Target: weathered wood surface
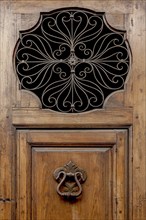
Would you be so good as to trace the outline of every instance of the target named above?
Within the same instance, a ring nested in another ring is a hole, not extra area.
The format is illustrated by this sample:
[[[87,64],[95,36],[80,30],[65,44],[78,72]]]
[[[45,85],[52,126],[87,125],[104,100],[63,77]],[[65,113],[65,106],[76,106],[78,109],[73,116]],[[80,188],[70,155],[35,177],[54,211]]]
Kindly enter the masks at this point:
[[[136,219],[142,220],[146,218],[146,160],[146,147],[145,149],[146,143],[146,79],[145,81],[146,75],[146,1],[139,1],[134,5],[133,10],[133,25],[131,29],[131,44],[133,56],[133,65],[132,69],[133,79],[133,133],[133,220],[138,220]],[[137,47],[134,45],[138,45]]]
[[[76,130],[52,131],[27,131],[23,130],[18,132],[17,138],[18,142],[17,149],[18,154],[17,158],[18,170],[17,177],[18,181],[17,208],[17,219],[25,220],[34,219],[66,220],[71,219],[77,219],[75,220],[85,219],[89,220],[98,218],[99,220],[108,219],[127,220],[127,200],[128,202],[127,185],[128,181],[126,180],[127,174],[127,131],[112,131],[105,130],[104,132],[99,130],[75,131]],[[56,191],[57,184],[53,177],[54,170],[59,167],[64,165],[70,160],[72,161],[84,169],[87,173],[88,177],[86,182],[83,186],[84,192],[82,197],[71,203],[60,198]],[[30,202],[32,197],[32,204]],[[32,188],[29,186],[32,184]]]
[[[11,11],[10,3],[8,2],[0,1],[0,220],[7,220],[14,219],[13,211],[15,210],[14,206],[15,202],[15,176],[14,172],[15,168],[14,156],[15,152],[14,143],[14,130],[12,126],[11,118],[12,114],[11,108],[12,109],[13,102],[15,98],[12,94],[14,89],[13,85],[13,81],[14,77],[12,69],[12,61],[11,63],[13,53],[12,42],[14,42],[15,30],[13,26],[13,17]]]
[[[145,45],[146,39],[146,0],[123,0],[105,0],[101,1],[77,0],[73,1],[67,0],[51,0],[45,1],[35,0],[31,1],[11,0],[1,0],[0,3],[0,220],[14,220],[16,196],[16,180],[15,176],[16,166],[16,142],[15,129],[12,125],[13,122],[16,127],[25,127],[54,128],[52,127],[65,128],[70,127],[77,128],[81,128],[85,127],[89,128],[98,127],[100,128],[129,127],[130,132],[129,139],[129,165],[129,189],[131,193],[129,206],[130,210],[129,215],[129,220],[146,220],[146,152],[145,148],[146,120],[146,69],[145,65],[146,55],[146,49]],[[43,111],[39,110],[40,104],[36,98],[29,93],[23,92],[19,90],[18,82],[15,74],[13,70],[12,59],[14,47],[19,35],[19,30],[23,30],[33,26],[38,19],[40,11],[49,11],[56,8],[74,6],[85,7],[99,11],[106,11],[108,20],[111,25],[121,29],[127,29],[127,37],[131,45],[133,62],[129,78],[125,87],[125,91],[115,95],[108,100],[103,112],[98,112],[94,111],[90,114],[77,115],[72,117]],[[132,160],[133,166],[130,165]]]
[[[62,114],[60,113],[58,114],[44,110],[34,109],[26,109],[22,108],[24,109],[13,109],[12,118],[13,124],[17,127],[48,127],[46,128],[53,127],[83,127],[81,128],[90,127],[114,127],[127,126],[132,124],[133,118],[133,112],[132,110],[127,108],[122,111],[119,109],[115,108],[107,110],[93,111],[89,113],[75,114]]]

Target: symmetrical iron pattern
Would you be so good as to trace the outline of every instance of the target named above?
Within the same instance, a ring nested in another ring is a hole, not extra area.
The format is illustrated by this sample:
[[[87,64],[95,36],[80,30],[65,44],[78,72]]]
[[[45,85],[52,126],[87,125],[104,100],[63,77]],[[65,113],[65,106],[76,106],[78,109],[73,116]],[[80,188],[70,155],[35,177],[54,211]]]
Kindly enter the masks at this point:
[[[75,198],[81,195],[82,193],[82,189],[81,184],[86,181],[87,177],[87,175],[85,171],[79,168],[71,161],[70,160],[67,164],[62,167],[58,168],[54,171],[54,176],[55,180],[59,183],[57,187],[57,193],[61,196],[67,198]]]
[[[125,32],[110,27],[105,18],[105,13],[98,13],[87,9],[77,8],[63,8],[46,13],[41,13],[38,23],[32,28],[26,31],[21,31],[14,53],[14,60],[16,72],[20,81],[21,89],[32,91],[41,100],[42,108],[48,108],[57,111],[67,113],[78,113],[87,111],[98,108],[102,108],[107,97],[115,91],[124,89],[124,84],[126,80],[130,65],[130,51]]]

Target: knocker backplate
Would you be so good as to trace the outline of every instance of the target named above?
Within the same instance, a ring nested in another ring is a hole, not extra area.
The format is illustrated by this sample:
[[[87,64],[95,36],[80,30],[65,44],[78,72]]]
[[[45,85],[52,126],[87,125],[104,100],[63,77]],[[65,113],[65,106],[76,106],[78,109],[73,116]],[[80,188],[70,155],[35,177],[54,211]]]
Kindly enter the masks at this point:
[[[14,52],[14,67],[19,79],[21,89],[33,92],[40,100],[42,108],[65,113],[78,113],[103,108],[106,99],[114,92],[125,89],[124,87],[130,67],[131,59],[129,45],[126,36],[126,32],[111,27],[107,22],[105,17],[105,13],[101,13],[83,8],[62,8],[46,13],[40,13],[40,18],[36,25],[30,29],[25,31],[20,31],[20,36],[17,42]]]

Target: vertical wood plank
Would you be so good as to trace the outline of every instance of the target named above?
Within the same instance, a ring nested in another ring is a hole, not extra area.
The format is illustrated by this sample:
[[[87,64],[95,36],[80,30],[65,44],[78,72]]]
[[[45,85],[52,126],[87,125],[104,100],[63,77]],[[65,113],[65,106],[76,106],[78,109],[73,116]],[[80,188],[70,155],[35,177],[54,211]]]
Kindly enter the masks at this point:
[[[31,192],[30,175],[31,169],[30,165],[31,157],[30,159],[31,154],[29,145],[27,143],[27,136],[25,132],[21,132],[20,134],[18,131],[17,142],[17,200],[19,204],[18,206],[17,204],[17,220],[29,220],[32,218],[30,217],[31,213],[30,192]]]
[[[11,111],[14,101],[15,97],[13,96],[15,88],[14,83],[15,78],[13,74],[12,60],[13,48],[13,44],[15,37],[15,29],[14,27],[15,21],[13,18],[10,1],[1,1],[0,4],[0,196],[1,200],[0,205],[2,206],[1,215],[2,220],[9,219],[7,220],[15,219],[15,209],[16,205],[15,198],[15,190],[16,184],[15,173],[16,169],[15,164],[15,130],[12,126],[12,115]]]
[[[115,174],[114,169],[115,171],[114,166],[115,165],[113,159],[115,155],[114,148],[115,150],[115,145],[113,145],[113,147],[110,151],[106,151],[105,154],[105,161],[107,161],[107,163],[105,163],[105,174],[106,172],[105,179],[106,179],[105,184],[105,188],[109,189],[108,190],[108,193],[105,193],[105,198],[111,197],[112,199],[110,201],[106,200],[105,203],[106,203],[105,218],[109,220],[112,220],[114,215],[114,210],[115,212],[112,200],[114,201],[115,196],[113,188],[114,187],[113,183],[115,179],[114,172]],[[109,202],[106,202],[107,201]]]
[[[11,208],[12,206],[10,202],[6,203],[0,202],[0,220],[10,220],[11,218]]]
[[[133,128],[131,125],[128,130],[128,138],[127,143],[128,147],[127,152],[128,156],[127,160],[128,158],[127,167],[128,165],[127,173],[128,171],[127,175],[129,176],[128,186],[127,187],[128,197],[129,195],[128,202],[128,210],[131,210],[128,213],[128,218],[132,220],[133,218]]]
[[[13,136],[14,132],[12,128],[11,114],[12,100],[12,77],[13,79],[12,72],[12,61],[11,63],[12,55],[12,50],[11,43],[12,45],[14,35],[13,30],[13,21],[10,2],[8,1],[1,1],[0,4],[0,198],[12,200],[14,196],[14,184],[11,183],[14,181],[14,169],[12,168],[12,164],[14,157],[14,153],[13,149],[14,145],[14,138]],[[8,207],[12,206],[10,203]],[[9,211],[5,213],[10,213]]]
[[[13,95],[14,100],[13,103],[13,107],[17,107],[15,106],[20,107],[21,105],[21,98],[24,98],[22,97],[21,96],[21,91],[19,89],[19,82],[15,72],[13,70],[13,86],[14,84]],[[21,14],[19,13],[13,13],[15,23],[14,24],[14,31],[15,35],[14,36],[13,49],[14,51],[14,47],[19,37],[19,30],[21,30]]]
[[[132,48],[133,52],[133,91],[134,104],[133,125],[133,208],[133,220],[142,220],[146,219],[146,211],[145,206],[146,202],[145,198],[146,184],[146,163],[145,159],[146,152],[145,148],[146,144],[145,135],[146,111],[146,88],[145,84],[146,74],[146,65],[145,67],[146,59],[146,49],[145,45],[146,41],[145,35],[146,27],[146,19],[145,15],[146,3],[145,1],[135,1],[133,4],[134,8],[133,9],[134,14],[133,21],[132,35],[133,39],[131,43]]]
[[[132,13],[127,13],[129,14],[125,14],[125,28],[124,28],[127,32],[126,36],[127,36],[128,43],[131,51],[131,62],[130,71],[129,71],[125,87],[124,98],[124,105],[127,107],[133,107],[133,91],[134,93],[133,88],[133,50],[132,43],[133,37],[132,32],[133,24],[133,20],[134,14]]]
[[[116,202],[117,206],[117,220],[126,220],[127,218],[127,183],[126,183],[128,178],[127,174],[127,167],[126,148],[128,147],[127,144],[127,136],[125,131],[120,131],[117,135],[117,153],[116,151],[117,158],[116,156],[117,165],[116,163],[117,169],[117,180],[116,178],[117,186],[117,198]],[[126,177],[127,175],[127,178],[124,177]]]
[[[113,161],[112,167],[113,173],[113,178],[112,187],[113,193],[112,191],[113,195],[112,208],[113,208],[112,219],[117,219],[117,154],[116,156],[117,149],[117,145],[115,144],[112,150],[113,152],[113,159],[112,157]]]

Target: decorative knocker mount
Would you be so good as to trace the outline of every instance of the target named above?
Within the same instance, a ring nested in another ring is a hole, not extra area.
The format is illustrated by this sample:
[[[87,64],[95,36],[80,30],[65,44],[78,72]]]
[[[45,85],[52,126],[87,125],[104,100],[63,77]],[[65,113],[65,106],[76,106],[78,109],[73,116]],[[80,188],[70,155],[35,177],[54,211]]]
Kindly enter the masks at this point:
[[[61,196],[68,199],[72,198],[76,198],[82,194],[82,188],[81,184],[86,181],[87,175],[85,171],[79,168],[71,161],[70,161],[62,167],[58,168],[54,171],[54,176],[55,180],[59,183],[57,187],[57,193]]]
[[[113,93],[119,90],[123,90],[130,67],[131,60],[131,56],[129,44],[126,38],[126,31],[116,29],[110,26],[106,20],[105,13],[97,12],[83,8],[62,8],[48,12],[44,12],[40,13],[40,18],[36,25],[28,30],[20,31],[20,36],[17,42],[14,52],[14,67],[20,82],[20,88],[24,90],[30,91],[36,95],[39,99],[43,108],[65,113],[79,113],[103,107],[106,99]]]

